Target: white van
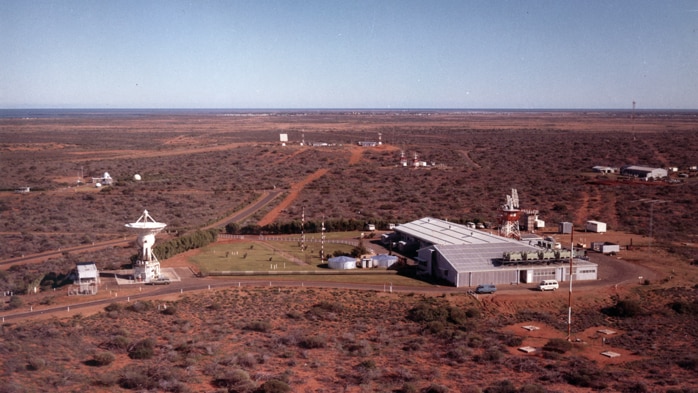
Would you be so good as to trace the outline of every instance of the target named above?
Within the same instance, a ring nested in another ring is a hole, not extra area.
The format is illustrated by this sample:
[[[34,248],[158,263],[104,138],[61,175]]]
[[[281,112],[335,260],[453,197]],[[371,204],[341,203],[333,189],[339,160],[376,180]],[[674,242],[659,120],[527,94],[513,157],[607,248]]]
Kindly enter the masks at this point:
[[[553,291],[558,289],[559,287],[558,281],[554,280],[544,280],[542,281],[541,281],[538,287],[539,290],[544,291],[551,290]]]

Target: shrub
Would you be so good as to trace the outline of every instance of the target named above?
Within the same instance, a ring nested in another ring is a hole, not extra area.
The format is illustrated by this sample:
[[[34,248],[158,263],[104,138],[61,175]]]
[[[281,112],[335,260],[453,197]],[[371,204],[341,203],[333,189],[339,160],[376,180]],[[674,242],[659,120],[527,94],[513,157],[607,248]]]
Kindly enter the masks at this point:
[[[115,360],[115,356],[110,352],[106,351],[108,352],[100,352],[94,355],[93,359],[93,363],[97,366],[105,366],[110,364]]]
[[[547,391],[544,387],[537,384],[527,384],[522,386],[519,390],[520,393],[546,393]]]
[[[269,380],[262,384],[258,391],[260,393],[286,393],[291,392],[291,387],[286,383],[282,381],[276,380]]]
[[[487,348],[480,357],[480,360],[487,362],[495,363],[499,363],[503,359],[504,355],[500,349],[496,347],[490,347],[492,348]]]
[[[133,359],[149,359],[154,355],[155,340],[151,338],[147,338],[137,342],[129,348],[128,352],[128,356]]]
[[[245,325],[243,329],[248,330],[260,332],[267,332],[271,331],[272,327],[270,322],[268,321],[253,321]]]
[[[227,388],[231,392],[246,393],[254,391],[254,384],[250,378],[249,374],[245,371],[240,369],[235,369],[233,370],[227,371],[215,378],[213,383],[216,387]]]
[[[690,302],[675,301],[669,304],[670,308],[679,314],[692,315],[698,315],[698,301]]]
[[[422,393],[446,393],[450,390],[448,388],[442,385],[435,384],[431,384],[431,385],[421,390]]]
[[[476,308],[470,308],[465,311],[467,317],[470,318],[479,318],[481,315],[480,310]]]
[[[177,312],[177,307],[174,305],[171,304],[162,309],[161,313],[167,315],[175,315]]]
[[[623,318],[628,317],[634,317],[640,315],[642,311],[640,304],[636,301],[632,300],[618,300],[615,305],[604,310],[605,313],[609,315]]]
[[[134,312],[141,313],[145,312],[153,308],[152,304],[150,302],[146,301],[145,302],[141,301],[137,301],[127,307],[127,310]]]
[[[117,312],[122,310],[123,308],[121,304],[116,303],[112,303],[105,307],[105,311],[107,312],[111,312],[115,311]]]
[[[568,341],[564,339],[555,338],[548,341],[543,347],[543,351],[553,352],[562,354],[568,351],[572,348],[572,344]]]
[[[327,340],[325,336],[321,335],[312,335],[306,337],[299,342],[299,346],[306,349],[324,348],[327,344]]]
[[[8,310],[13,310],[21,307],[25,304],[21,297],[15,295],[11,297],[7,307]]]
[[[42,358],[37,357],[33,357],[29,359],[27,367],[28,370],[35,371],[42,370],[46,365],[46,361]]]
[[[408,311],[408,319],[409,319],[415,322],[423,322],[442,321],[446,321],[449,316],[448,308],[435,306],[423,302]]]
[[[690,356],[679,360],[676,362],[678,366],[684,369],[689,370],[698,371],[698,357],[694,356]]]
[[[511,381],[507,380],[502,380],[489,387],[484,390],[484,393],[516,393],[516,389],[514,385]]]

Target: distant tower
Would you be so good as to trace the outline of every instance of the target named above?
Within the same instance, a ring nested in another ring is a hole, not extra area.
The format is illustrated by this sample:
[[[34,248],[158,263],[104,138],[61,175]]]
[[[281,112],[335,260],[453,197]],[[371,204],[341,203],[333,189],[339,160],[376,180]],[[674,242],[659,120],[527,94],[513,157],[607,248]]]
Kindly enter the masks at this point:
[[[516,189],[512,189],[512,194],[506,196],[507,202],[501,206],[500,217],[500,235],[504,237],[511,237],[519,240],[521,237],[519,229],[519,221],[520,215],[518,195]]]
[[[137,240],[137,244],[140,248],[137,260],[134,264],[134,277],[137,281],[144,282],[150,282],[160,277],[160,263],[156,256],[152,253],[152,248],[155,242],[155,235],[164,229],[166,224],[157,222],[150,216],[147,210],[146,209],[136,222],[125,224],[126,228],[130,229],[136,232],[138,236]]]
[[[324,263],[324,256],[325,258],[324,252],[325,234],[325,230],[324,215],[323,215],[321,227],[321,249],[320,253],[321,259],[321,263]]]
[[[406,167],[407,165],[407,159],[404,150],[401,151],[400,160],[400,164],[401,166]]]
[[[413,165],[415,168],[419,166],[418,155],[419,154],[415,153],[413,159]]]
[[[303,146],[305,145],[304,132],[302,132],[302,137],[301,144],[299,145]]]
[[[304,232],[305,220],[304,205],[302,208],[302,212],[301,231],[301,250],[304,251],[305,251],[305,236]]]
[[[382,145],[382,133],[379,132],[378,135],[378,144],[379,146]]]
[[[635,133],[635,112],[636,104],[635,100],[633,100],[632,105],[631,124],[631,128],[633,136],[633,140],[636,140]]]

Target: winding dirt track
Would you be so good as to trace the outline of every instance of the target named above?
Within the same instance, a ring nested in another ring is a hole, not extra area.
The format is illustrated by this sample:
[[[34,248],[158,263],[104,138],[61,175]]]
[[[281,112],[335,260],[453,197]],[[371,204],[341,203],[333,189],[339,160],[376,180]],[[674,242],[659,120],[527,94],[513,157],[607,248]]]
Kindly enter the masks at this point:
[[[328,172],[328,169],[322,168],[310,175],[300,182],[291,186],[289,194],[281,203],[274,208],[258,222],[259,227],[272,223],[281,212],[283,210],[287,208],[298,196],[301,190],[308,184],[324,175]]]

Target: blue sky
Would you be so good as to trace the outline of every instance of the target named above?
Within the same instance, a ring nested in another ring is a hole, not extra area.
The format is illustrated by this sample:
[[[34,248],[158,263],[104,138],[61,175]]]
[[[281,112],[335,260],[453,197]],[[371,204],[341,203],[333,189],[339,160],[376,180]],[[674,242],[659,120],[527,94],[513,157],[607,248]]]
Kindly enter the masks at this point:
[[[173,1],[28,1],[0,0],[0,108],[505,108],[537,109],[554,108],[631,108],[634,99],[638,109],[698,109],[698,0],[688,1],[557,1],[438,1],[332,1]]]

